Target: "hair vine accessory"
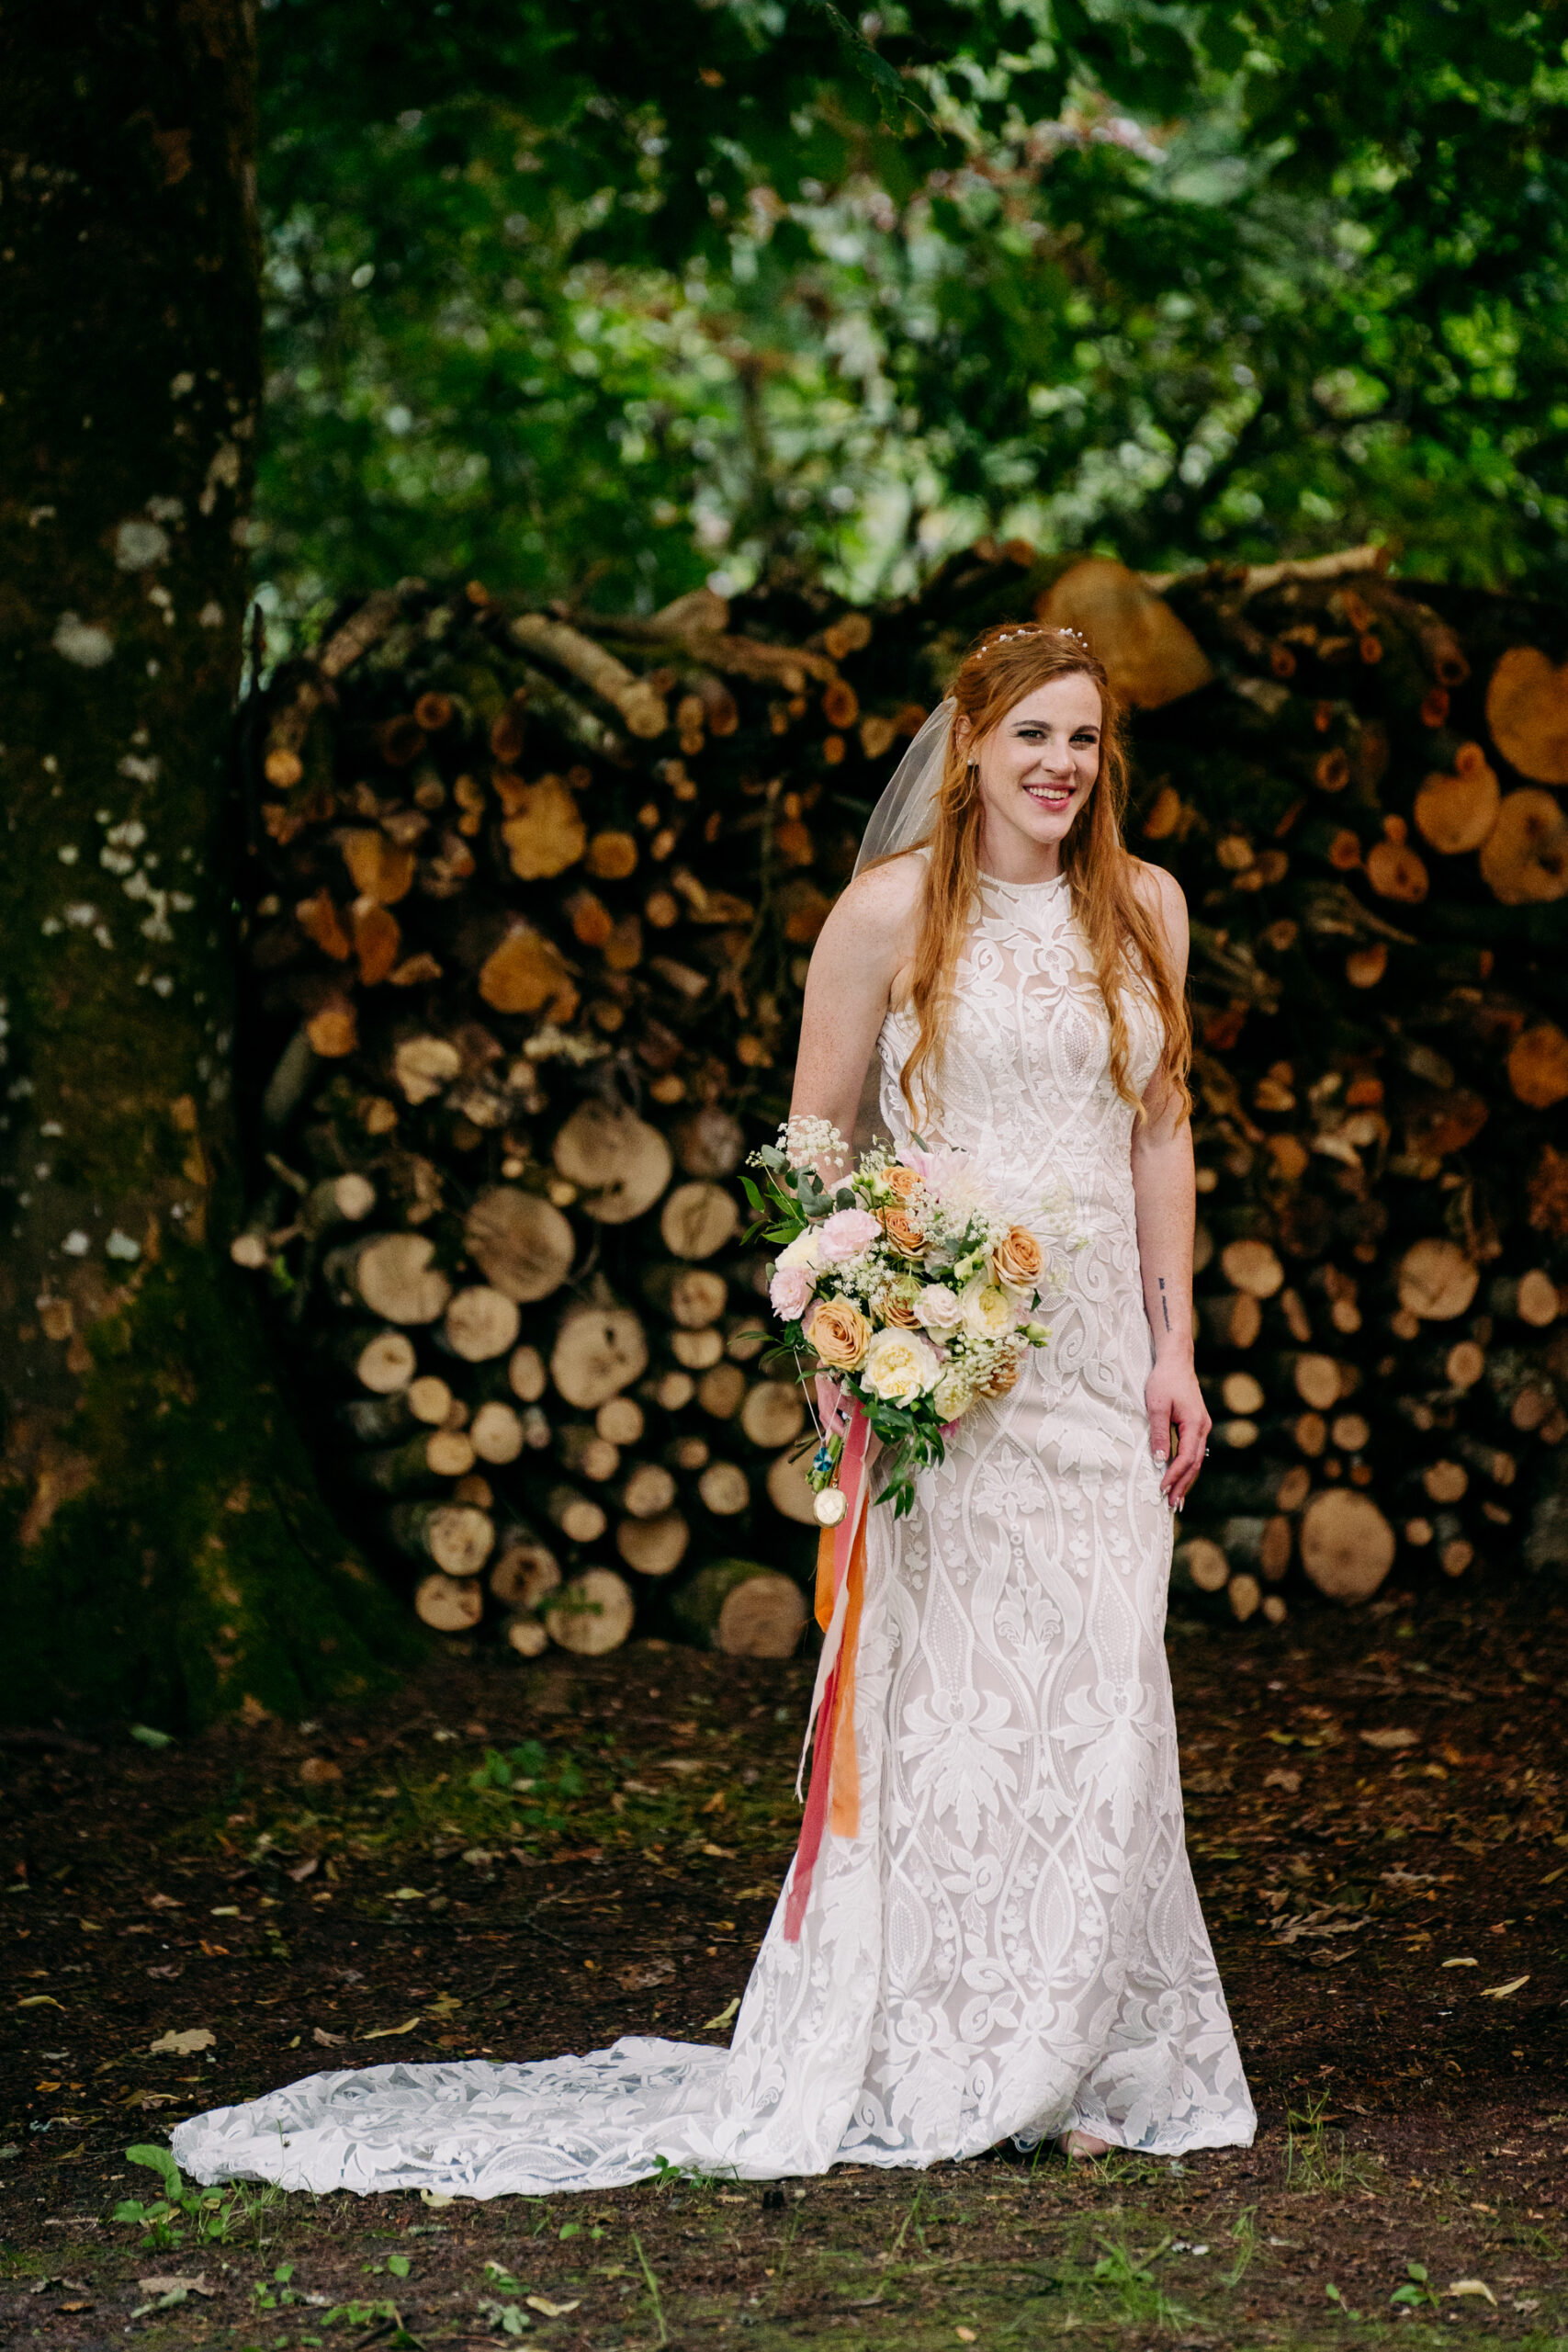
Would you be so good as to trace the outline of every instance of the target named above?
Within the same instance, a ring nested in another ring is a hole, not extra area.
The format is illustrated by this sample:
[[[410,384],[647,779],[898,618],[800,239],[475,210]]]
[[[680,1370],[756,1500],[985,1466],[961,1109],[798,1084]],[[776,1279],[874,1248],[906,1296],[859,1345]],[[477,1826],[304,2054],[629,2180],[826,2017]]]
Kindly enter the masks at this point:
[[[1065,626],[1047,626],[1032,622],[1010,628],[998,629],[976,650],[973,658],[981,662],[990,650],[1002,643],[1043,634],[1051,634],[1071,638],[1087,651],[1092,651],[1088,640],[1077,629]]]

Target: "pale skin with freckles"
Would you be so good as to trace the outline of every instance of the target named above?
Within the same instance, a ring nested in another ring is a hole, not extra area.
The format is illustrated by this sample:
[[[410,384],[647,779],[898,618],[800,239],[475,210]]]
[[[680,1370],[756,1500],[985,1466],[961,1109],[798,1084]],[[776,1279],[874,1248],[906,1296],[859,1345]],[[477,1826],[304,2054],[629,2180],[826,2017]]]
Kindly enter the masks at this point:
[[[922,880],[921,861],[908,855],[866,872],[841,894],[811,956],[791,1113],[825,1117],[843,1135],[852,1134],[865,1075],[887,1011],[905,998],[912,976]],[[1145,1388],[1152,1453],[1161,1470],[1161,1495],[1178,1511],[1199,1472],[1212,1424],[1194,1369],[1191,1283],[1196,1187],[1190,1128],[1157,1073],[1143,1099],[1144,1116],[1134,1127],[1131,1157],[1141,1268],[1156,1359]],[[998,880],[1023,885],[1051,881],[1060,873],[1060,845],[1099,777],[1100,699],[1092,679],[1077,673],[1055,679],[1025,696],[974,750],[983,806],[980,865]],[[1175,985],[1185,981],[1189,940],[1185,900],[1175,880],[1157,867],[1138,864],[1137,885],[1163,931]]]

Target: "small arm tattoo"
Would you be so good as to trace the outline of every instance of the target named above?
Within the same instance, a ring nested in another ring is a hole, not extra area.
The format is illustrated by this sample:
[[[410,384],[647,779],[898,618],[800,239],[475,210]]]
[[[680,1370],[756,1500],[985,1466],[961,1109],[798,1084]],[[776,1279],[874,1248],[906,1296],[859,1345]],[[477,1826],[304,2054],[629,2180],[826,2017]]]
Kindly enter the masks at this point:
[[[1165,1329],[1168,1333],[1171,1328],[1168,1306],[1168,1301],[1166,1295],[1166,1285],[1165,1277],[1156,1278],[1160,1294],[1160,1301],[1164,1321]]]

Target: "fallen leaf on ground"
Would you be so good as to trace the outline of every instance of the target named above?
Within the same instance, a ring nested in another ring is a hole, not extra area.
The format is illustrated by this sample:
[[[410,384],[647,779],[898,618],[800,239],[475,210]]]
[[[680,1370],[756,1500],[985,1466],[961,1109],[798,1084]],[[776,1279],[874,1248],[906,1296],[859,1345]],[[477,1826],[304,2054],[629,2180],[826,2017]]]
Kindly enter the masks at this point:
[[[1496,2298],[1489,2285],[1478,2278],[1461,2278],[1451,2283],[1445,2292],[1450,2296],[1459,2297],[1469,2296],[1481,2296],[1495,2307]]]
[[[1359,1736],[1361,1742],[1378,1750],[1390,1751],[1404,1748],[1418,1744],[1419,1735],[1413,1730],[1402,1727],[1359,1731]]]
[[[186,2275],[153,2276],[140,2278],[136,2283],[144,2293],[164,2294],[178,2290],[209,2298],[217,2291],[208,2284],[206,2273],[193,2276]]]
[[[1513,1994],[1530,1981],[1528,1973],[1498,1985],[1482,1990],[1478,1997],[1502,1998]]]
[[[321,1785],[341,1781],[343,1776],[340,1767],[329,1759],[311,1756],[304,1760],[299,1769],[299,1779],[305,1785]]]
[[[1473,1967],[1479,1964],[1473,1957],[1464,1956],[1446,1959],[1440,1963],[1441,1968]]]
[[[749,1900],[775,1900],[780,1890],[777,1884],[763,1883],[739,1889],[728,1899],[736,1902]]]
[[[580,2307],[580,2299],[560,2302],[554,2301],[542,2296],[530,2295],[525,2299],[529,2308],[549,2318],[556,2318],[567,2315]]]
[[[616,1971],[617,1980],[624,1989],[633,1992],[647,1990],[673,1978],[675,1973],[674,1962],[666,1957],[647,1962],[632,1962]]]
[[[346,2037],[332,2033],[318,2026],[312,2029],[312,2042],[318,2047],[334,2047],[341,2046],[346,2041]]]
[[[41,1995],[22,1997],[16,2006],[24,2008],[39,2006],[51,2006],[62,2010],[65,2006],[52,1996]]]
[[[719,2030],[730,2024],[737,2016],[740,2005],[739,1996],[735,1996],[718,2015],[707,2020],[702,2030]]]
[[[389,2028],[373,2030],[359,2038],[367,2041],[378,2039],[396,2037],[409,2033],[421,2022],[421,2017],[416,2015],[400,2025]]]
[[[395,1889],[389,1899],[398,1902],[427,1900],[429,1891],[420,1890],[408,1885]]]
[[[182,2031],[171,2030],[149,2045],[150,2054],[190,2054],[214,2047],[217,2037],[207,2029],[192,2029]]]
[[[320,1868],[319,1857],[310,1857],[287,1871],[286,1874],[292,1883],[300,1883],[311,1877]]]

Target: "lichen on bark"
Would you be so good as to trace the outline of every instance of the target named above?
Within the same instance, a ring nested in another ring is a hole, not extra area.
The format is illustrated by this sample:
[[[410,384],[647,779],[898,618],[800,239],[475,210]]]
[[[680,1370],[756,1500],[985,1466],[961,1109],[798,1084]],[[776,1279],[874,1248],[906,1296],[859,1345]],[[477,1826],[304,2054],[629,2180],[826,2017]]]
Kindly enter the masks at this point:
[[[401,1643],[385,1600],[344,1560],[274,1386],[253,1308],[235,1290],[220,1245],[236,1206],[231,1100],[232,869],[224,754],[242,656],[246,511],[260,372],[258,263],[252,189],[254,19],[246,0],[103,0],[65,20],[21,10],[0,17],[0,83],[7,91],[0,291],[6,321],[0,398],[0,1705],[14,1716],[159,1710],[173,1724],[244,1701],[288,1707],[359,1681]]]

